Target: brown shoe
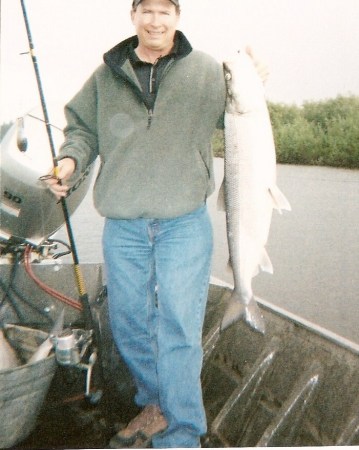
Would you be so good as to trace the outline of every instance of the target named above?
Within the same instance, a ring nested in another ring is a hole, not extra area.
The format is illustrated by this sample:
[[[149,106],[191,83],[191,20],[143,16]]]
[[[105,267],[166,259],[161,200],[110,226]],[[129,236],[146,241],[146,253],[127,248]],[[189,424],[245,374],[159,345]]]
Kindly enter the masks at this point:
[[[150,442],[153,435],[162,431],[167,427],[167,423],[160,409],[157,405],[147,405],[135,418],[130,421],[127,427],[117,433],[110,441],[110,448],[138,447],[139,446],[143,448],[147,447]]]

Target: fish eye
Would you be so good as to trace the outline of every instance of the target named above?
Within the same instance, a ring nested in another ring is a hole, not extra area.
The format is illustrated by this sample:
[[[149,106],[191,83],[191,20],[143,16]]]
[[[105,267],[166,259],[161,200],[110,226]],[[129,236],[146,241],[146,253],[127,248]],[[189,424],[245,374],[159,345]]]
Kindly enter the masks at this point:
[[[225,74],[225,79],[226,81],[230,81],[232,78],[231,74],[228,72]]]

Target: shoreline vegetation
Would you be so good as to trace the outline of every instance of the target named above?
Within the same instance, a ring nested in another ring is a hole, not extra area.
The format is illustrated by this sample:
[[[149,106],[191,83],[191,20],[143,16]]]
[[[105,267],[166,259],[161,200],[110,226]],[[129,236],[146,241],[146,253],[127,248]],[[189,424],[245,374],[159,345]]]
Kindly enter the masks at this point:
[[[354,169],[359,169],[359,96],[339,96],[335,98],[316,102],[312,101],[305,102],[302,106],[268,102],[268,107],[270,115],[276,148],[277,163],[282,164],[312,165]],[[224,157],[224,142],[223,131],[217,130],[213,137],[212,142],[214,157]],[[0,141],[12,124],[12,121],[1,125],[1,135]]]
[[[359,169],[359,96],[339,96],[335,98],[317,102],[306,102],[301,106],[274,103],[268,102],[268,107],[270,115],[276,148],[277,163],[284,164],[311,165],[355,169]],[[224,144],[223,131],[217,130],[212,141],[214,155],[218,157],[224,157]]]

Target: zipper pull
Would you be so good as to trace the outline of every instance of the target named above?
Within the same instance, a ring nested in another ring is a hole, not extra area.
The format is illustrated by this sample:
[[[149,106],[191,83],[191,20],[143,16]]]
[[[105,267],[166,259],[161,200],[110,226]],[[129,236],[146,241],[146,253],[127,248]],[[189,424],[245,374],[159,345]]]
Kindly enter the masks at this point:
[[[149,82],[149,93],[152,94],[154,90],[154,88],[155,78],[153,77],[154,73],[154,64],[151,68]]]
[[[153,115],[153,111],[154,110],[150,109],[148,111],[148,121],[147,128],[148,130],[151,126]]]

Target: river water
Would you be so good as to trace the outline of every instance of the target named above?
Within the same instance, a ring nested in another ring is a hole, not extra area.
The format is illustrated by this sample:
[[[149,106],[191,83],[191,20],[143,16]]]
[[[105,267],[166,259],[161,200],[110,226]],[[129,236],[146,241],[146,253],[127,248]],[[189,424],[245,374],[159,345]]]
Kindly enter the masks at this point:
[[[278,185],[291,203],[292,211],[280,215],[274,210],[267,250],[274,267],[274,275],[260,273],[253,281],[254,293],[262,299],[302,318],[354,342],[359,344],[359,193],[359,171],[307,166],[278,165]],[[103,225],[103,220],[94,209],[92,202],[92,191],[91,189],[71,219],[80,261],[82,263],[102,262],[101,237]],[[217,190],[209,199],[208,203],[213,222],[215,241],[212,275],[228,283],[232,283],[232,277],[227,272],[228,253],[226,239],[225,216],[216,209]],[[223,160],[215,158],[216,185],[218,190],[223,174]],[[67,240],[66,231],[62,228],[55,236]]]

